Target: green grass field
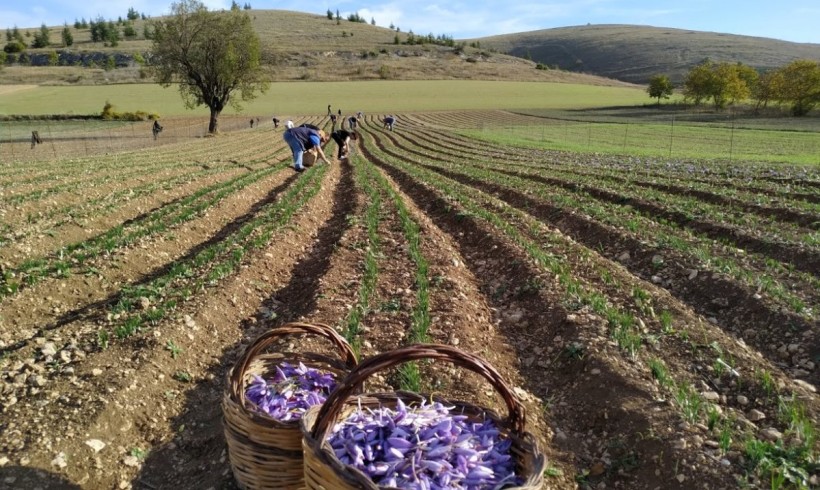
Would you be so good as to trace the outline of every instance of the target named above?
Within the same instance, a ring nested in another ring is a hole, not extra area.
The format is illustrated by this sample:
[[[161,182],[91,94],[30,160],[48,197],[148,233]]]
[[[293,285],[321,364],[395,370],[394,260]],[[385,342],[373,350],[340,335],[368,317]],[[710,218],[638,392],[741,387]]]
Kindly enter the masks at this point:
[[[370,112],[394,112],[448,110],[499,109],[578,108],[638,104],[646,102],[646,94],[640,89],[554,83],[475,81],[371,81],[366,82],[283,82],[271,84],[269,91],[243,106],[242,114],[257,116],[280,114],[324,114],[328,104],[349,114],[359,111]],[[110,101],[118,111],[136,111],[157,112],[160,116],[195,115],[208,116],[208,110],[204,106],[194,110],[186,110],[176,88],[165,88],[152,84],[129,84],[101,86],[40,86],[0,95],[0,114],[91,114],[100,113],[106,101]],[[235,110],[228,108],[224,114],[236,114]]]
[[[663,123],[649,124],[640,122],[616,124],[609,123],[564,121],[564,122],[547,121],[542,125],[499,127],[486,127],[479,130],[461,131],[466,135],[505,145],[556,149],[577,152],[672,158],[716,159],[737,161],[820,165],[820,133],[804,131],[784,131],[732,128],[731,126],[711,127]]]
[[[631,88],[552,83],[492,81],[361,81],[356,82],[280,82],[272,84],[269,91],[250,102],[238,113],[230,108],[223,112],[227,116],[237,114],[259,117],[325,114],[328,103],[348,115],[361,110],[367,113],[394,113],[436,111],[506,109],[543,118],[543,124],[503,127],[491,123],[470,135],[499,143],[574,151],[680,158],[694,158],[820,165],[820,133],[807,126],[806,118],[783,118],[769,121],[771,130],[732,127],[732,121],[693,122],[674,122],[655,119],[657,110],[646,109],[647,97],[643,90]],[[186,110],[176,89],[150,84],[121,84],[101,86],[41,86],[0,93],[0,114],[99,114],[106,101],[112,101],[116,111],[144,111],[165,117],[188,116],[206,121],[209,113],[205,106],[192,110]],[[630,118],[621,113],[616,117],[605,111],[614,106],[631,113]],[[26,136],[31,128],[23,123],[16,132]],[[561,117],[579,117],[583,120],[557,119]],[[79,126],[88,129],[88,121]]]

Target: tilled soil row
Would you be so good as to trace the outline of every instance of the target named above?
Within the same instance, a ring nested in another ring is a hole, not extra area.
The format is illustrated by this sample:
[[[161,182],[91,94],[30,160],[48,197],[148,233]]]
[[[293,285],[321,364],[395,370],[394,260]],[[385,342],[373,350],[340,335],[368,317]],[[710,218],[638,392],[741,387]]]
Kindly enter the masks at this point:
[[[278,194],[288,187],[295,177],[291,172],[281,171],[220,202],[215,209],[160,236],[149,237],[134,246],[90,264],[96,270],[94,275],[73,274],[64,279],[46,279],[30,288],[22,290],[19,295],[6,299],[3,303],[3,322],[0,326],[0,334],[6,345],[5,351],[18,350],[34,339],[58,335],[64,343],[74,342],[84,346],[89,331],[95,333],[99,321],[108,322],[116,319],[106,319],[107,307],[115,303],[123,287],[145,281],[167,269],[168,265],[185,257],[194,255],[202,244],[222,239],[234,231],[264,203],[275,200]],[[25,351],[16,354],[22,358],[34,357],[37,353]]]
[[[671,293],[708,318],[715,318],[717,323],[745,340],[765,354],[774,363],[787,362],[793,371],[792,375],[816,382],[816,369],[806,373],[807,364],[816,353],[811,346],[816,346],[816,331],[809,320],[768,303],[755,292],[720,274],[702,275],[690,278],[697,266],[685,257],[675,254],[670,250],[659,250],[631,237],[623,231],[592,220],[580,214],[567,211],[515,190],[485,181],[478,180],[438,165],[422,164],[427,168],[464,184],[500,198],[543,221],[557,227],[564,233],[593,250],[608,250],[613,258],[623,256],[623,251],[628,251],[629,257],[622,260],[623,265],[639,277],[649,278],[658,274],[656,263],[660,253],[663,257],[663,275],[669,281],[664,285]],[[795,331],[786,333],[792,340],[803,346],[801,353],[796,355],[783,350],[783,332],[778,325],[793,325]],[[397,141],[394,146],[401,147]]]
[[[467,259],[466,267],[478,278],[485,278],[481,285],[483,295],[496,311],[495,318],[509,343],[515,348],[527,389],[543,400],[550,400],[548,418],[553,434],[553,455],[560,449],[568,452],[565,457],[556,457],[557,465],[575,466],[578,474],[591,470],[597,482],[605,471],[603,460],[611,463],[607,440],[620,440],[634,455],[621,454],[617,457],[639,457],[643,467],[632,475],[615,475],[619,469],[616,464],[611,474],[604,476],[607,482],[626,481],[661,481],[668,486],[673,464],[671,454],[682,455],[673,448],[671,440],[636,440],[636,434],[647,431],[665,434],[677,416],[669,407],[659,406],[654,395],[656,389],[645,372],[636,372],[636,366],[624,362],[602,331],[601,319],[590,315],[570,314],[562,305],[561,294],[554,290],[552,281],[546,282],[544,288],[535,292],[526,287],[528,282],[543,275],[519,250],[477,220],[459,213],[452,202],[413,178],[392,163],[369,154],[392,176],[436,224],[456,240],[463,256]],[[565,365],[563,352],[575,341],[587,345],[581,366],[571,360]],[[708,477],[724,483],[731,480],[725,472],[712,468],[716,472]],[[694,451],[688,454],[694,462],[697,457]],[[618,414],[602,418],[601,413]]]
[[[683,178],[688,182],[704,184],[747,192],[754,192],[782,198],[803,200],[813,203],[820,203],[820,195],[813,191],[820,183],[818,177],[806,176],[806,167],[779,167],[780,172],[787,171],[797,176],[788,178],[769,175],[768,167],[762,167],[758,172],[748,166],[726,165],[724,170],[719,163],[711,161],[705,162],[694,160],[676,161],[658,165],[653,170],[653,175],[670,179]],[[588,167],[598,167],[606,171],[616,170],[623,172],[637,171],[636,161],[641,171],[645,170],[643,162],[647,159],[636,158],[630,155],[606,157],[593,154],[586,155],[552,150],[530,150],[521,147],[517,152],[537,151],[559,161],[569,156]],[[460,122],[468,126],[450,125],[442,125],[437,115],[425,114],[418,115],[414,114],[402,119],[420,128],[443,127],[450,129],[493,127],[502,127],[506,125],[516,125],[516,121],[508,121],[503,124],[493,123],[491,119],[474,120]],[[488,147],[497,147],[493,143],[481,142]],[[508,152],[513,151],[513,147],[502,147]],[[706,179],[698,175],[710,175]],[[530,120],[528,115],[524,125]]]
[[[431,133],[427,130],[420,128],[412,132],[419,146],[428,150],[441,152],[452,156],[514,160],[523,163],[515,167],[537,170],[541,173],[546,170],[556,169],[564,173],[577,176],[581,179],[601,179],[618,184],[655,189],[673,195],[692,197],[705,202],[735,209],[739,213],[751,213],[780,222],[792,223],[813,230],[819,227],[820,215],[791,209],[786,201],[780,206],[766,206],[709,190],[686,187],[662,181],[657,176],[655,181],[648,181],[620,175],[598,173],[582,169],[577,166],[560,162],[551,155],[543,155],[549,158],[539,158],[538,153],[534,152],[517,156],[514,151],[505,154],[502,149],[492,149],[457,143],[450,138],[443,142],[440,133]],[[458,149],[458,153],[441,149],[445,143]],[[668,178],[674,182],[681,182],[681,175]],[[418,142],[419,140],[429,142],[433,147]],[[748,199],[758,199],[754,194],[749,194]],[[778,195],[782,198],[788,196]]]
[[[245,141],[238,146],[236,142],[209,145],[213,153],[203,153],[199,156],[230,154],[237,153],[233,146],[241,149],[242,155],[237,155],[224,162],[220,160],[203,163],[198,161],[199,157],[195,155],[186,155],[185,162],[180,162],[180,149],[166,155],[157,155],[146,153],[134,156],[138,169],[132,170],[130,164],[116,165],[109,174],[100,178],[99,161],[93,161],[81,169],[62,170],[65,174],[51,176],[43,188],[30,190],[8,189],[3,193],[4,200],[19,201],[20,197],[14,197],[16,192],[29,194],[31,199],[13,205],[3,213],[10,223],[21,220],[31,221],[32,217],[45,214],[56,208],[64,208],[69,205],[81,203],[115,193],[118,188],[138,188],[144,181],[154,185],[164,176],[168,179],[177,177],[184,172],[208,172],[215,168],[237,166],[250,169],[249,164],[265,163],[285,147],[282,143],[272,145],[251,141]],[[81,193],[77,192],[76,182],[82,182]]]
[[[601,199],[605,202],[611,202],[620,206],[622,200],[631,205],[633,199],[621,198],[619,194],[613,196],[606,192],[604,198],[599,198],[597,194],[602,193],[594,185],[580,185],[560,179],[555,179],[544,182],[544,179],[552,179],[549,175],[545,176],[543,170],[536,173],[505,170],[503,166],[476,163],[470,160],[465,160],[461,155],[448,158],[442,157],[440,153],[435,152],[427,146],[419,146],[415,143],[420,138],[426,141],[437,141],[444,144],[442,140],[424,136],[425,131],[414,131],[409,139],[413,143],[409,149],[405,144],[404,149],[433,160],[442,161],[453,161],[457,159],[472,167],[482,168],[496,172],[501,172],[512,176],[531,179],[547,184],[552,184],[554,180],[562,187],[572,192],[582,191],[591,194],[591,198]],[[774,271],[767,265],[761,265],[760,269],[765,273],[779,275],[782,283],[792,283],[795,279],[792,273],[786,269]],[[787,246],[793,249],[802,250],[803,246],[791,244]],[[755,256],[744,255],[743,262],[755,259]],[[499,159],[499,155],[493,154],[489,157],[493,160]],[[765,255],[758,260],[762,264],[766,263]],[[430,151],[426,153],[418,150],[418,148],[426,148]],[[657,209],[657,205],[651,204],[652,209]],[[816,285],[812,285],[809,289],[815,289]],[[811,249],[806,253],[814,253]],[[811,233],[808,229],[804,233]],[[808,299],[814,296],[809,294]]]
[[[201,188],[234,178],[248,171],[244,169],[231,168],[218,173],[206,172],[192,176],[185,182],[181,182],[169,188],[165,187],[133,199],[121,192],[122,199],[112,202],[103,202],[87,211],[85,203],[74,208],[73,215],[86,215],[75,217],[62,215],[56,220],[41,220],[28,226],[15,226],[13,231],[14,239],[0,249],[0,258],[6,268],[18,267],[23,260],[52,253],[64,246],[89,239],[115,226],[136,220],[166,206],[171,205]],[[55,206],[65,206],[65,201],[56,201]],[[104,203],[105,209],[99,209]]]
[[[622,195],[615,189],[601,187],[602,181],[611,181],[617,186],[621,183],[639,187],[657,188],[671,194],[725,204],[730,207],[729,211],[739,216],[751,211],[763,217],[774,218],[777,224],[784,222],[807,227],[804,232],[809,233],[817,227],[818,215],[798,213],[785,208],[762,207],[751,203],[729,203],[725,198],[704,192],[688,192],[682,188],[676,192],[668,186],[659,186],[630,179],[599,175],[572,168],[560,162],[556,165],[539,163],[523,167],[538,169],[538,173],[508,171],[528,178],[548,179],[550,184],[560,186],[574,192],[585,191],[597,198],[621,204],[628,204],[640,210],[663,218],[711,237],[732,237],[739,247],[763,253],[767,251],[778,254],[799,267],[813,267],[817,262],[817,253],[806,249],[804,244],[783,243],[782,239],[755,236],[760,234],[761,230],[757,230],[752,234],[735,226],[723,225],[707,218],[697,218],[639,197]],[[432,136],[426,131],[413,131],[416,146],[432,152],[458,158],[473,157],[481,159],[486,153],[474,147],[470,148],[461,147],[458,152],[441,149],[452,143],[450,139],[443,140],[439,131]],[[508,161],[511,156],[492,152],[490,159]],[[544,172],[555,168],[569,175],[565,177],[557,176],[553,173],[546,176]],[[596,179],[598,185],[582,182],[586,179]],[[567,180],[576,174],[582,181]],[[419,139],[429,141],[430,145],[418,141]],[[530,158],[536,157],[533,153]]]
[[[25,467],[57,470],[77,484],[99,488],[127,486],[148,450],[166,440],[174,450],[173,437],[189,435],[178,425],[168,424],[192,407],[184,402],[194,400],[203,387],[221,388],[222,378],[208,373],[223,354],[237,352],[226,347],[237,342],[242,335],[240,318],[257,310],[263,299],[258,293],[267,289],[268,275],[277,271],[280,275],[294,265],[304,246],[329,212],[332,183],[313,201],[318,205],[306,208],[282,239],[283,246],[258,255],[252,265],[248,265],[218,288],[208,288],[190,302],[182,305],[174,317],[155,326],[151,334],[112,344],[107,350],[88,352],[83,361],[71,366],[76,375],[55,378],[54,384],[43,388],[44,393],[6,409],[4,414],[16,422],[4,449]],[[197,233],[197,229],[220,228],[224,231],[236,226],[243,214],[276,197],[298,174],[279,174],[259,184],[258,192],[251,190],[236,196],[184,230],[177,230],[178,236],[185,237],[184,246],[214,239],[213,231],[207,234]],[[23,467],[9,473],[25,482],[39,476]],[[105,441],[106,449],[97,454],[84,443],[89,438]],[[61,436],[54,437],[49,431],[57,422],[65,428]],[[215,456],[224,460],[224,439]],[[177,246],[171,262],[186,251]],[[163,244],[151,245],[155,256]],[[218,425],[209,427],[214,433],[222,433]],[[60,454],[62,463],[55,463],[55,453]],[[55,394],[55,403],[43,403]],[[195,429],[200,426],[192,421],[188,429]],[[174,458],[162,460],[168,464],[175,463]],[[133,271],[138,277],[148,271]],[[61,339],[48,338],[55,343]],[[209,466],[202,459],[201,466]],[[61,409],[61,405],[74,408]]]
[[[689,378],[694,365],[696,374],[693,386],[700,386],[710,392],[715,387],[720,397],[719,406],[730,413],[729,418],[736,423],[735,430],[742,432],[762,430],[744,415],[746,400],[753,400],[756,406],[774,420],[778,418],[781,408],[777,399],[771,397],[767,388],[755,380],[750,380],[747,375],[742,383],[720,374],[710,374],[709,352],[692,346],[720,346],[724,355],[731,359],[740,372],[750,373],[774,372],[780,386],[785,387],[806,404],[812,413],[817,413],[817,399],[809,391],[814,389],[805,382],[793,382],[770,364],[761,361],[758,354],[709,324],[702,317],[698,317],[671,297],[647,284],[643,284],[657,301],[656,308],[665,308],[675,312],[676,320],[685,323],[680,327],[688,332],[684,335],[661,336],[659,345],[649,345],[662,353],[661,358],[681,380]],[[701,424],[682,423],[677,425],[678,435],[684,436],[673,444],[678,449],[689,444],[702,450],[689,460],[696,472],[711,471],[710,460],[717,464],[716,453],[708,448],[718,443],[713,440],[717,435]],[[623,278],[624,282],[634,284],[634,278],[627,273],[620,274],[617,267],[612,271]],[[739,453],[730,451],[728,456],[738,464],[742,463]],[[752,411],[749,417],[752,421],[757,419]],[[572,315],[574,321],[585,315]],[[788,392],[781,395],[787,400],[790,396]],[[390,145],[379,145],[382,151]],[[606,332],[606,321],[600,325]],[[661,393],[657,398],[662,400],[666,397]],[[583,263],[582,258],[571,263]],[[763,428],[769,423],[764,421]]]
[[[493,166],[474,162],[469,159],[465,160],[463,156],[450,154],[451,158],[445,158],[442,152],[437,152],[428,145],[419,145],[417,142],[419,138],[428,141],[438,142],[444,146],[445,140],[432,138],[429,134],[425,137],[425,131],[414,131],[411,136],[402,135],[412,143],[409,147],[405,144],[402,148],[413,153],[431,160],[447,162],[457,159],[473,167],[478,167],[493,171],[535,180],[547,184],[560,186],[572,192],[582,191],[591,194],[593,198],[620,205],[626,200],[626,204],[631,204],[634,199],[627,199],[617,194],[605,191],[600,191],[596,187],[588,185],[581,185],[560,179],[554,179],[548,176],[543,176],[543,171],[536,174],[506,170],[504,166]],[[783,245],[792,249],[803,250],[801,245]],[[504,161],[503,157],[493,153],[491,159]],[[649,205],[653,210],[659,207],[651,202]],[[703,226],[712,226],[712,222],[704,222]],[[786,282],[791,282],[792,278],[788,278]],[[806,253],[814,253],[809,249]],[[402,145],[397,140],[396,145]],[[603,193],[603,198],[597,195]],[[663,209],[663,213],[670,213]],[[682,221],[687,222],[688,217]],[[418,149],[426,149],[426,152]],[[552,179],[547,181],[543,179]]]

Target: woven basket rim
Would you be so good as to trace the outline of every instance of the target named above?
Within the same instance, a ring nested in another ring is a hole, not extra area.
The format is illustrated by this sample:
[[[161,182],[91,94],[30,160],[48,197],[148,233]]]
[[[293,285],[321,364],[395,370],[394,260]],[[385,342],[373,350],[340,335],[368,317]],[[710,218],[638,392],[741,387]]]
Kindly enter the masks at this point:
[[[369,376],[384,369],[409,361],[425,359],[444,360],[477,373],[489,381],[493,388],[503,397],[509,413],[503,419],[493,410],[466,402],[454,401],[438,396],[431,397],[449,406],[461,407],[495,420],[499,428],[524,455],[515,459],[519,469],[527,469],[528,461],[521,461],[530,457],[532,467],[527,475],[519,475],[526,479],[525,484],[516,489],[536,489],[542,485],[546,460],[538,448],[537,439],[526,430],[525,409],[518,398],[495,368],[479,357],[447,345],[433,344],[414,344],[376,355],[365,360],[352,370],[330,395],[323,405],[311,407],[303,416],[300,421],[304,445],[320,463],[332,469],[335,474],[355,488],[379,489],[368,476],[356,469],[341,463],[327,442],[328,434],[333,424],[337,423],[344,408],[390,401],[407,400],[415,404],[432,396],[402,391],[387,393],[368,393],[352,398],[353,394]],[[307,473],[310,462],[306,455],[305,462]]]
[[[233,367],[226,375],[226,399],[240,408],[242,413],[257,423],[275,428],[298,428],[298,420],[286,421],[279,421],[252,406],[252,402],[248,401],[245,395],[248,380],[253,373],[249,371],[254,365],[276,356],[281,356],[278,362],[292,361],[297,362],[306,362],[311,367],[334,372],[337,376],[337,380],[341,380],[347,372],[358,364],[355,353],[345,339],[338,334],[331,326],[321,323],[290,322],[272,328],[260,335],[246,348]],[[280,338],[293,335],[304,335],[311,335],[327,339],[335,349],[338,359],[321,354],[306,352],[284,352],[266,353],[266,349]],[[228,416],[234,416],[231,411]]]

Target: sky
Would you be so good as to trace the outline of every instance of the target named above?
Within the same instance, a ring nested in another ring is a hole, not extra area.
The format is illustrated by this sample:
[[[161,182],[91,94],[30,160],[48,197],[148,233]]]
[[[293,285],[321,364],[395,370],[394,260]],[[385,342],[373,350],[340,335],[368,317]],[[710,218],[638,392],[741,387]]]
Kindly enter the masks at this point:
[[[328,10],[339,11],[343,18],[354,11],[367,20],[375,19],[377,25],[387,27],[392,24],[405,32],[412,31],[417,34],[446,35],[458,40],[560,27],[593,24],[631,24],[766,37],[801,43],[820,43],[820,0],[685,0],[674,2],[651,0],[400,0],[348,0],[308,2],[296,0],[236,0],[241,7],[248,3],[254,9],[272,9],[297,11],[324,15]],[[93,20],[101,17],[112,20],[126,16],[129,7],[154,18],[169,13],[171,0],[0,0],[0,28],[5,29],[16,26],[23,28],[72,24],[79,19]],[[228,9],[232,0],[201,0],[210,10]]]

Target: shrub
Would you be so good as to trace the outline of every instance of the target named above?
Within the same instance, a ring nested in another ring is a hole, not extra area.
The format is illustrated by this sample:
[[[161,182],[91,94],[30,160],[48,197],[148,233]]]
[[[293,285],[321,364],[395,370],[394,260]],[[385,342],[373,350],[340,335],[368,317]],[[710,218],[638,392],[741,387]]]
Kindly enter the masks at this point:
[[[379,68],[378,73],[379,77],[384,80],[391,78],[391,72],[390,68],[386,65],[381,65]]]
[[[4,46],[3,51],[6,53],[19,53],[24,51],[26,47],[24,43],[16,39],[9,42]]]
[[[122,113],[114,111],[114,106],[107,100],[100,117],[104,120],[137,121],[142,121],[156,119],[159,117],[156,113],[148,113],[144,111],[128,112],[122,112]]]

